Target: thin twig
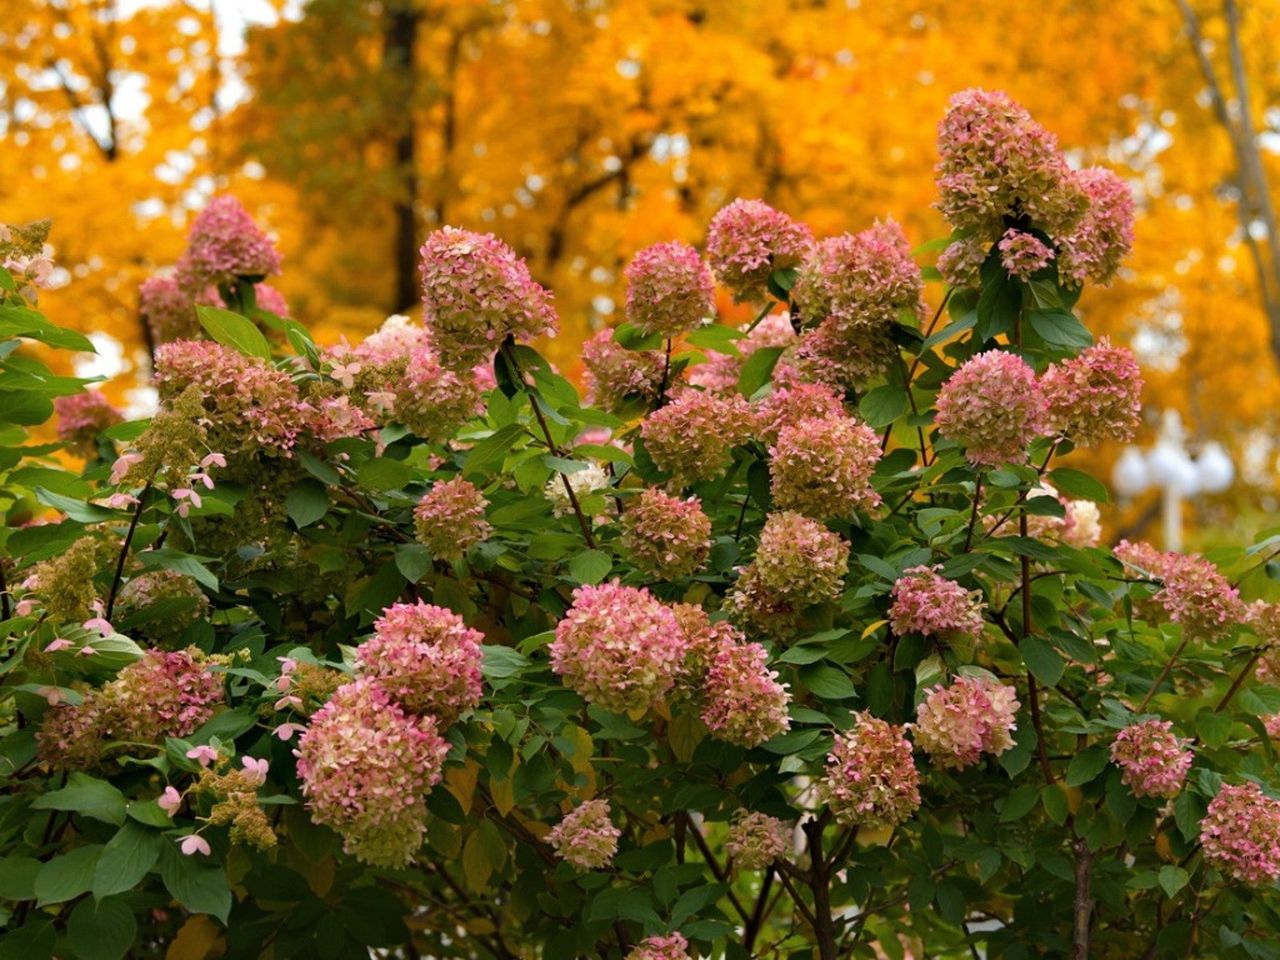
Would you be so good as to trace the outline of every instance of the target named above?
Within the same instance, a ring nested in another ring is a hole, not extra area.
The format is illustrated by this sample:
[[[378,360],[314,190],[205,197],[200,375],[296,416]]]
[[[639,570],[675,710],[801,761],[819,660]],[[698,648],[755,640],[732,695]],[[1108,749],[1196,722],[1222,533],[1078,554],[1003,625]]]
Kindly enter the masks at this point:
[[[119,554],[112,584],[105,609],[105,620],[110,621],[120,585],[127,556],[149,494],[152,488],[152,482],[148,480],[139,495],[137,504]]]

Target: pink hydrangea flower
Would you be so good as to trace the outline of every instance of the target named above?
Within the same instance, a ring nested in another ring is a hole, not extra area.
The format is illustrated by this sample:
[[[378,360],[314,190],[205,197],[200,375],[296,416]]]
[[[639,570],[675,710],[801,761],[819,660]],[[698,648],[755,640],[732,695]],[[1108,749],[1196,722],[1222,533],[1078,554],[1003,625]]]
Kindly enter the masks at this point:
[[[71,648],[73,645],[71,641],[65,638],[56,638],[45,647],[44,652],[48,654]]]
[[[608,866],[616,853],[621,831],[612,823],[609,802],[603,799],[594,799],[583,802],[561,820],[547,835],[546,839],[561,858],[584,870],[600,869]]]
[[[1057,240],[1067,235],[1082,219],[1089,202],[1060,152],[1055,138],[1031,118],[1029,113],[1003,93],[972,89],[954,94],[938,130],[939,161],[936,169],[940,212],[954,225],[993,239],[1003,232],[1005,216],[1025,215]]]
[[[394,417],[418,435],[432,443],[442,442],[450,438],[460,425],[475,414],[479,400],[479,392],[470,373],[464,370],[456,373],[446,368],[433,349],[425,346],[416,349],[410,354],[404,374],[397,382],[393,393]]]
[[[755,404],[756,435],[769,444],[776,443],[779,434],[784,427],[805,419],[828,419],[842,417],[846,414],[840,397],[828,385],[817,383],[798,383],[792,386],[777,388]]]
[[[58,438],[75,450],[86,455],[92,454],[97,436],[108,428],[123,421],[124,417],[120,410],[110,403],[102,392],[97,390],[87,390],[77,394],[55,397],[53,403],[58,420]]]
[[[930,756],[931,761],[939,767],[961,769],[977,763],[984,752],[997,757],[1015,745],[1011,734],[1016,728],[1016,713],[1019,705],[1013,688],[988,677],[959,676],[949,688],[939,685],[931,690],[917,709],[917,718],[913,728],[914,741]]]
[[[652,936],[645,939],[627,954],[625,960],[689,960],[688,942],[679,932],[663,936]]]
[[[849,545],[838,535],[817,522],[794,512],[785,511],[769,514],[761,533],[753,565],[760,580],[766,587],[790,603],[803,607],[836,599],[842,592],[848,567]]]
[[[275,314],[280,317],[289,317],[290,313],[287,302],[283,294],[273,286],[263,283],[256,285],[254,289],[256,306],[260,309]]]
[[[182,854],[189,856],[197,854],[208,857],[211,853],[211,848],[208,842],[203,838],[197,834],[192,834],[182,837],[179,841]]]
[[[478,705],[482,695],[481,648],[483,634],[466,626],[462,618],[449,609],[420,602],[412,604],[398,603],[386,609],[374,625],[374,635],[359,646],[356,652],[356,675],[374,680],[408,713],[433,715],[441,731]]]
[[[759,643],[720,643],[711,657],[704,683],[704,703],[701,719],[713,736],[739,746],[752,748],[788,730],[790,726],[788,711],[791,696],[785,684],[778,683],[778,673],[768,668],[768,652]]]
[[[191,293],[181,287],[176,277],[172,275],[155,275],[143,281],[139,288],[139,314],[150,331],[153,343],[157,345],[181,339],[196,339],[203,333],[195,309],[195,301]]]
[[[416,539],[429,548],[433,556],[446,560],[460,559],[474,546],[487,540],[493,531],[485,516],[487,501],[479,489],[461,476],[450,480],[436,483],[414,508],[414,526]]]
[[[978,238],[972,236],[959,239],[948,245],[939,256],[936,262],[936,268],[946,283],[954,288],[978,288],[981,282],[980,270],[988,254],[989,244]]]
[[[242,756],[242,766],[249,779],[258,786],[263,785],[266,781],[269,769],[269,761],[265,759]]]
[[[558,324],[550,293],[531,279],[527,266],[512,249],[495,236],[446,227],[430,234],[420,250],[424,315],[430,339],[444,366],[461,373],[490,358],[508,336],[520,342],[556,332]]]
[[[179,284],[189,292],[201,291],[207,286],[233,282],[240,278],[259,278],[280,272],[281,255],[267,235],[260,230],[235,197],[224,195],[212,199],[192,222],[188,237],[188,247],[178,264]]]
[[[655,464],[683,485],[715,478],[730,464],[732,448],[746,439],[750,429],[749,407],[742,396],[723,397],[715,394],[690,389],[683,392],[672,402],[649,415],[640,427],[645,447]]]
[[[1041,388],[1047,404],[1047,424],[1054,432],[1067,436],[1078,446],[1095,446],[1107,440],[1126,442],[1132,439],[1140,422],[1143,381],[1139,366],[1132,352],[1126,348],[1112,346],[1106,337],[1074,358],[1050,365],[1041,378]]]
[[[1035,273],[1049,265],[1055,257],[1054,251],[1033,234],[1012,228],[1005,232],[998,245],[1002,265],[1009,276],[1025,281],[1030,280]]]
[[[182,802],[182,796],[172,785],[168,785],[156,802],[159,807],[170,817],[172,818],[180,807]]]
[[[669,692],[684,661],[688,640],[671,610],[644,589],[621,586],[617,583],[577,587],[572,606],[557,626],[555,639],[550,646],[551,668],[565,680],[565,684],[599,707],[621,713],[646,709]]]
[[[201,767],[207,767],[218,760],[219,756],[218,752],[214,747],[207,745],[200,745],[186,751],[185,757],[197,761]]]
[[[979,592],[967,590],[959,584],[938,574],[935,567],[917,566],[906,570],[894,584],[891,595],[893,601],[888,614],[891,628],[899,637],[914,633],[941,638],[956,635],[977,638],[983,631],[983,605]]]
[[[626,315],[628,320],[646,334],[656,333],[669,338],[693,330],[715,313],[714,281],[710,271],[693,247],[680,242],[654,244],[638,252],[624,271],[627,280]]]
[[[615,341],[612,329],[607,328],[598,332],[585,342],[581,349],[587,402],[608,410],[617,410],[629,399],[638,398],[648,402],[657,397],[661,382],[664,365],[663,353],[656,351],[636,351],[627,349]]]
[[[712,524],[696,496],[685,499],[669,495],[657,488],[647,488],[629,503],[621,518],[622,534],[619,542],[627,557],[643,572],[663,579],[672,580],[691,575],[705,565],[710,549]]]
[[[771,460],[771,491],[776,507],[820,520],[851,515],[856,510],[871,510],[882,502],[871,485],[871,478],[881,453],[879,439],[869,427],[844,416],[821,419],[804,419],[783,427],[776,442],[769,449]]]
[[[1135,213],[1132,192],[1128,184],[1115,173],[1104,168],[1094,167],[1077,172],[1073,178],[1088,198],[1088,207],[1083,218],[1070,233],[1060,238],[1061,254],[1059,273],[1063,279],[1078,286],[1086,282],[1105,284],[1112,279],[1133,246]]]
[[[1110,747],[1111,760],[1121,769],[1123,781],[1137,797],[1173,798],[1180,791],[1193,761],[1193,754],[1173,732],[1172,722],[1150,719],[1132,724],[1119,732]]]
[[[920,269],[910,256],[910,246],[900,226],[891,220],[877,223],[862,232],[825,239],[817,244],[799,272],[792,294],[804,321],[811,325],[825,321],[835,337],[856,350],[865,339],[868,330],[890,327],[903,312],[917,313],[921,306],[923,281]]]
[[[746,812],[740,811],[733,821],[725,840],[725,851],[735,866],[743,869],[754,870],[762,869],[785,854],[790,844],[789,832],[782,820],[756,811]]]
[[[429,716],[415,717],[405,713],[375,681],[365,678],[343,685],[313,717],[296,750],[298,772],[313,821],[334,828],[344,839],[344,850],[367,864],[400,868],[410,863],[421,845],[426,826],[425,793],[439,780],[448,745],[437,733],[435,721]]]
[[[965,446],[968,458],[976,464],[994,465],[1025,462],[1027,455],[1027,446],[1044,432],[1046,403],[1032,368],[1017,355],[1003,350],[993,349],[977,355],[964,363],[943,385],[937,399],[936,425],[942,436]]]
[[[868,711],[855,714],[855,723],[846,733],[837,734],[819,790],[837,821],[843,824],[876,827],[894,826],[908,819],[920,805],[919,775],[913,760],[911,746],[904,736],[905,728],[874,717]]]
[[[1267,886],[1280,877],[1280,801],[1265,795],[1256,783],[1249,782],[1238,786],[1224,785],[1208,806],[1207,814],[1200,823],[1200,841],[1206,864],[1215,867],[1240,882],[1257,887]]]
[[[737,199],[716,213],[709,226],[707,238],[707,255],[715,275],[733,294],[735,301],[762,301],[769,298],[768,281],[774,271],[798,266],[812,247],[813,239],[809,228],[758,200]]]
[[[1239,597],[1239,591],[1206,559],[1174,552],[1161,552],[1146,544],[1122,541],[1115,547],[1115,555],[1123,562],[1164,582],[1151,599],[1172,621],[1181,624],[1184,630],[1201,641],[1211,641],[1224,635],[1233,625],[1246,620],[1247,612]]]

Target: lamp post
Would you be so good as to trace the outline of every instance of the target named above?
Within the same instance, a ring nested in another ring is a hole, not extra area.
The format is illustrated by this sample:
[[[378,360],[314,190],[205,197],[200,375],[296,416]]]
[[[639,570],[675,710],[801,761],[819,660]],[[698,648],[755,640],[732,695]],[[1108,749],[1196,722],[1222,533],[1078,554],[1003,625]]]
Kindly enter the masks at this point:
[[[1112,484],[1121,496],[1134,497],[1154,486],[1160,488],[1162,495],[1161,511],[1164,549],[1178,552],[1182,547],[1182,508],[1184,500],[1199,493],[1217,493],[1226,490],[1234,480],[1235,468],[1225,449],[1215,441],[1205,444],[1194,460],[1185,448],[1186,435],[1180,416],[1174,409],[1163,413],[1160,431],[1154,446],[1145,452],[1135,447],[1126,448],[1113,467]]]

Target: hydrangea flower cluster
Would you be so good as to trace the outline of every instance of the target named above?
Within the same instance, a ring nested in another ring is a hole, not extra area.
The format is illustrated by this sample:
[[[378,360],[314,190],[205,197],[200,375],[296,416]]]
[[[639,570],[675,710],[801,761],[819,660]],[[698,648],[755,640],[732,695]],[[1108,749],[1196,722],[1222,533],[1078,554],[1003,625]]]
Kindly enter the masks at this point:
[[[531,279],[526,263],[507,245],[491,234],[481,234],[446,226],[430,234],[421,248],[421,273],[425,318],[430,339],[443,365],[458,373],[490,358],[508,336],[523,341],[554,333],[558,325],[550,293]]]
[[[123,421],[123,415],[99,390],[86,390],[85,392],[54,398],[53,404],[58,420],[58,439],[67,444],[70,449],[84,456],[95,456],[95,445],[98,435],[108,428]]]
[[[686,655],[676,683],[675,693],[682,698],[696,702],[702,700],[705,677],[716,654],[723,646],[744,643],[744,637],[730,622],[723,620],[713,622],[702,606],[689,603],[675,603],[671,609],[686,637]]]
[[[591,461],[585,468],[564,474],[556,473],[548,480],[543,489],[543,496],[552,503],[554,516],[559,517],[572,513],[574,507],[568,493],[570,488],[580,505],[583,498],[593,493],[607,489],[610,485],[610,476],[599,462]],[[567,479],[568,488],[564,485]]]
[[[948,285],[957,288],[976,288],[980,286],[980,270],[988,254],[988,244],[976,237],[968,236],[957,240],[948,245],[939,256],[936,262],[936,269]]]
[[[705,565],[711,546],[711,520],[702,509],[700,500],[696,497],[685,499],[669,495],[657,488],[647,488],[630,502],[622,517],[621,547],[639,570],[663,579],[672,580],[691,575]]]
[[[949,688],[939,685],[931,690],[917,709],[917,718],[913,730],[914,740],[929,756],[933,763],[942,768],[962,769],[977,763],[983,753],[999,756],[1014,745],[1012,733],[1016,728],[1016,713],[1019,706],[1014,689],[989,677],[959,676]]]
[[[420,347],[409,354],[403,377],[395,388],[393,408],[396,419],[425,439],[439,443],[450,437],[462,423],[475,414],[479,401],[479,392],[470,373],[466,371],[458,373],[444,367],[431,347]]]
[[[122,622],[134,617],[137,621],[130,626],[130,632],[158,642],[174,640],[181,636],[187,627],[203,619],[209,611],[208,599],[195,578],[171,570],[154,570],[134,576],[120,589],[114,613]]]
[[[638,252],[625,270],[627,282],[626,313],[627,319],[646,334],[657,334],[669,338],[693,330],[715,313],[714,281],[710,271],[694,248],[681,242],[657,243]]]
[[[789,603],[800,607],[837,599],[842,591],[848,567],[848,546],[840,536],[799,513],[785,511],[768,515],[761,533],[753,565],[762,584]]]
[[[207,443],[227,455],[259,452],[286,454],[291,451],[306,428],[310,409],[303,401],[289,375],[258,359],[211,341],[177,341],[160,346],[156,352],[156,383],[162,404],[193,388],[206,413]]]
[[[727,397],[691,389],[682,392],[675,400],[650,415],[642,424],[641,431],[646,449],[656,465],[683,485],[714,478],[730,463],[732,448],[746,439],[750,430],[749,406],[742,396]]]
[[[707,254],[714,274],[733,294],[735,301],[764,301],[770,297],[768,282],[773,271],[800,266],[814,243],[809,228],[759,200],[738,199],[717,212],[709,225],[707,239]]]
[[[232,196],[224,195],[213,198],[193,220],[188,235],[188,247],[177,265],[178,285],[193,295],[212,285],[231,284],[241,279],[259,279],[280,272],[281,255],[267,235],[260,230],[240,203]]]
[[[679,932],[664,936],[652,936],[647,938],[627,954],[625,960],[689,960],[688,942]]]
[[[1220,637],[1234,624],[1245,620],[1246,610],[1239,597],[1239,592],[1208,559],[1172,552],[1161,552],[1147,544],[1122,541],[1115,547],[1115,554],[1123,562],[1164,582],[1152,598],[1171,620],[1182,625],[1184,631],[1202,641],[1211,641]]]
[[[615,341],[612,329],[605,329],[598,332],[584,343],[581,349],[584,382],[587,402],[611,411],[620,409],[629,398],[639,398],[648,403],[658,396],[664,364],[663,354],[658,351],[635,351],[627,349]]]
[[[1033,234],[1011,228],[1004,233],[998,244],[1002,265],[1009,276],[1025,281],[1029,281],[1035,273],[1049,265],[1055,256],[1054,250]]]
[[[162,744],[168,737],[184,737],[212,717],[214,710],[223,700],[222,678],[210,671],[202,653],[193,648],[180,651],[147,650],[142,657],[123,668],[111,682],[87,692],[79,705],[59,705],[47,711],[37,738],[42,761],[56,769],[84,769],[100,765],[119,752],[105,749],[108,741]]]
[[[825,323],[833,337],[856,351],[865,340],[867,332],[891,326],[903,311],[919,312],[923,290],[923,281],[920,269],[911,257],[909,244],[900,226],[891,220],[877,223],[862,232],[830,238],[818,243],[798,274],[791,296],[799,305],[803,320],[810,324]]]
[[[771,491],[775,504],[781,509],[794,511],[818,520],[847,516],[860,509],[869,511],[881,503],[880,495],[871,487],[871,477],[881,453],[879,439],[870,428],[847,417],[821,419],[804,419],[784,427],[769,450],[771,458]]]
[[[774,371],[774,384],[785,387],[800,383],[819,383],[841,392],[859,387],[889,368],[899,352],[886,327],[863,327],[855,341],[842,337],[834,323],[828,320],[805,333],[787,348]]]
[[[1027,446],[1044,432],[1046,403],[1032,367],[1015,354],[1001,350],[988,350],[969,359],[943,384],[937,399],[936,425],[942,436],[963,444],[971,462],[986,465],[1025,462],[1027,455]]]
[[[725,598],[725,608],[735,620],[750,629],[779,640],[786,640],[793,637],[803,621],[803,608],[787,599],[764,583],[760,576],[758,568],[753,562],[742,569],[732,589]]]
[[[845,409],[839,396],[828,385],[817,383],[798,383],[793,386],[777,388],[755,404],[755,434],[767,443],[776,443],[779,434],[785,426],[806,419],[831,419],[845,416]]]
[[[1056,433],[1067,436],[1078,446],[1095,446],[1106,440],[1126,442],[1132,439],[1140,422],[1143,380],[1137,361],[1127,348],[1111,346],[1109,339],[1104,338],[1075,357],[1052,364],[1041,377],[1041,387],[1046,402],[1048,427]]]
[[[736,866],[743,869],[756,870],[762,869],[786,853],[791,840],[786,826],[780,819],[755,811],[749,811],[736,815],[725,841],[725,851]]]
[[[938,131],[939,162],[937,166],[938,208],[951,224],[994,240],[1004,232],[1004,217],[1025,215],[1054,238],[1066,236],[1083,219],[1089,200],[1059,151],[1056,139],[1004,93],[973,89],[954,94]]]
[[[968,591],[959,584],[940,575],[936,567],[918,566],[905,570],[891,590],[892,604],[888,614],[891,628],[896,635],[903,636],[913,633],[944,639],[951,636],[978,637],[984,631],[983,604],[979,591]]]
[[[437,729],[443,730],[478,705],[482,694],[481,653],[482,633],[466,626],[462,618],[451,610],[419,601],[412,604],[398,603],[384,610],[382,617],[375,622],[373,636],[358,646],[356,653],[356,675],[377,681],[408,714],[429,714],[435,718]]]
[[[777,681],[778,674],[768,668],[768,652],[758,643],[729,643],[720,645],[712,656],[704,682],[704,703],[701,719],[711,733],[724,741],[747,748],[752,748],[790,729],[788,706],[791,698],[786,686]]]
[[[600,869],[608,866],[616,853],[621,831],[612,823],[610,806],[607,800],[597,798],[583,802],[561,820],[547,835],[546,839],[560,857],[582,870]]]
[[[195,302],[191,293],[181,287],[176,276],[157,274],[145,279],[139,287],[139,311],[141,318],[150,331],[152,342],[157,345],[179,340],[200,338],[202,333],[195,309]]]
[[[416,717],[406,713],[377,681],[365,678],[340,686],[326,705],[315,713],[295,752],[303,792],[313,821],[335,829],[344,838],[344,850],[367,864],[396,868],[409,865],[421,844],[426,828],[425,794],[439,779],[448,744],[438,735],[435,720],[429,716]]]
[[[879,719],[864,711],[856,714],[852,728],[837,736],[827,760],[826,772],[819,786],[821,795],[837,821],[842,824],[878,827],[894,826],[907,820],[920,805],[919,774],[912,757],[912,749],[904,734],[904,728]]]
[[[1257,783],[1249,782],[1240,785],[1224,785],[1208,806],[1207,813],[1200,823],[1200,840],[1205,862],[1241,882],[1251,886],[1264,887],[1280,877],[1280,801],[1265,795]]]
[[[1132,724],[1119,732],[1112,743],[1110,751],[1111,760],[1121,769],[1123,781],[1137,797],[1173,798],[1180,791],[1193,761],[1193,754],[1172,731],[1172,722],[1150,719]]]
[[[1079,548],[1096,547],[1101,541],[1102,533],[1100,508],[1096,503],[1087,500],[1075,499],[1066,501],[1066,515],[1064,519],[1064,526],[1060,536],[1064,543]]]
[[[1126,182],[1113,172],[1104,168],[1094,167],[1075,173],[1075,181],[1088,197],[1089,205],[1084,217],[1070,233],[1060,238],[1061,252],[1059,271],[1060,278],[1077,286],[1087,282],[1104,285],[1110,282],[1133,246],[1135,213],[1132,191]]]
[[[594,586],[581,586],[574,591],[574,603],[556,627],[556,636],[550,647],[552,669],[564,678],[566,684],[593,704],[618,713],[647,709],[670,690],[685,659],[688,641],[673,612],[645,589],[622,586],[616,582]]]
[[[474,546],[487,540],[493,531],[485,516],[487,501],[479,489],[461,476],[449,480],[435,483],[414,509],[414,527],[416,539],[430,550],[433,556],[448,560],[461,558]]]

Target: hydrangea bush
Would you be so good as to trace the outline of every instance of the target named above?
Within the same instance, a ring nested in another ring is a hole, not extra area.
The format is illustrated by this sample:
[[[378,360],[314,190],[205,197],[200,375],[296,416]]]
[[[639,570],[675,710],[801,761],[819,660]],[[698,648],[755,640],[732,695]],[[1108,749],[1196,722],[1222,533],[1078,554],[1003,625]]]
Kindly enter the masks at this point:
[[[1140,421],[1140,373],[1127,349],[1093,339],[1073,310],[1083,283],[1107,283],[1131,246],[1133,199],[1112,172],[1071,169],[1051,135],[1001,93],[959,93],[939,127],[939,205],[954,232],[914,251],[893,220],[829,239],[758,200],[733,201],[709,225],[705,252],[677,242],[641,250],[628,266],[627,321],[584,346],[586,398],[530,344],[557,327],[553,297],[499,238],[444,228],[422,246],[423,318],[394,317],[362,342],[322,348],[260,286],[282,263],[270,240],[227,198],[199,218],[177,272],[143,286],[143,315],[155,332],[158,412],[129,422],[84,381],[50,373],[46,351],[92,348],[36,311],[44,227],[0,232],[0,476],[8,521],[0,531],[0,758],[7,787],[0,801],[0,957],[45,958],[657,958],[1280,958],[1280,803],[1272,737],[1280,727],[1280,611],[1269,599],[1280,537],[1201,558],[1100,539],[1104,485],[1060,461],[1076,447],[1130,438]],[[757,318],[743,327],[716,317],[716,286]]]

